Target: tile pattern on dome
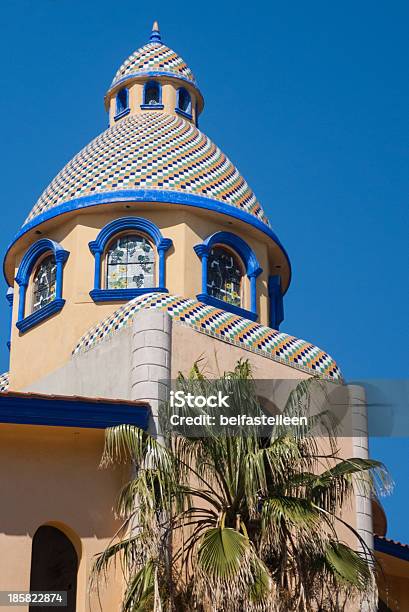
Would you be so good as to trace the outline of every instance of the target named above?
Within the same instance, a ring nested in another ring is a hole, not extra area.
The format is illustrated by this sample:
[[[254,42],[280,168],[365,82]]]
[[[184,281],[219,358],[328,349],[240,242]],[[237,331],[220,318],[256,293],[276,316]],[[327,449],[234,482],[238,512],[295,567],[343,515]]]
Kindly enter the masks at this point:
[[[233,206],[251,214],[268,225],[268,220],[253,192],[235,167],[213,142],[193,125],[182,118],[155,111],[147,112],[124,119],[101,134],[71,160],[47,187],[33,208],[25,223],[29,222],[38,215],[72,199],[99,193],[136,189],[153,189],[195,194]]]
[[[6,372],[0,375],[0,393],[4,393],[8,391],[9,385],[9,372]]]
[[[326,353],[317,347],[305,341],[208,305],[191,298],[184,298],[167,294],[150,293],[136,298],[123,305],[110,316],[89,330],[80,340],[72,353],[77,354],[86,350],[105,339],[123,327],[131,323],[133,315],[142,309],[151,308],[167,311],[174,321],[191,327],[200,332],[223,341],[230,343],[313,375],[318,375],[331,380],[342,380],[342,375],[335,361]]]
[[[195,78],[191,70],[180,56],[168,47],[160,43],[154,42],[150,42],[137,50],[129,56],[119,68],[112,82],[111,87],[118,81],[124,77],[140,72],[170,72],[175,74],[175,76],[181,76],[195,83]]]

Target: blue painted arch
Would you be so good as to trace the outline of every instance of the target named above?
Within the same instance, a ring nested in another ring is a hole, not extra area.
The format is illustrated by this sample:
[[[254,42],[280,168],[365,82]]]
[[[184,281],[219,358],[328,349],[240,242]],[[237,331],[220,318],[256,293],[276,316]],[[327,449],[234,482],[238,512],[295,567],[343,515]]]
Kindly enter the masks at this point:
[[[153,291],[166,292],[165,265],[165,254],[172,245],[172,240],[168,238],[164,238],[159,228],[152,222],[146,218],[138,217],[123,217],[114,220],[103,227],[95,240],[89,243],[89,248],[95,259],[94,270],[94,287],[90,294],[94,301],[99,302],[117,300],[129,300],[144,293]],[[154,242],[158,255],[159,263],[158,286],[153,288],[111,289],[106,289],[102,287],[102,278],[101,271],[103,255],[110,241],[118,234],[128,230],[146,235]]]
[[[15,279],[19,287],[19,298],[18,319],[16,325],[21,332],[26,331],[41,321],[62,309],[66,301],[62,298],[63,276],[63,268],[64,264],[68,258],[69,252],[56,242],[47,238],[42,238],[31,245],[24,255],[21,262]],[[26,294],[30,276],[36,264],[41,257],[48,253],[53,254],[55,258],[57,268],[56,273],[56,295],[53,301],[37,311],[25,317],[26,303]]]
[[[257,258],[252,248],[242,238],[231,232],[224,231],[220,231],[211,235],[200,244],[196,245],[194,249],[196,253],[200,258],[202,263],[202,293],[197,296],[198,299],[204,302],[230,311],[234,313],[254,321],[258,319],[257,306],[257,287],[256,280],[262,271]],[[207,285],[208,261],[208,257],[211,250],[215,245],[226,246],[231,248],[241,259],[245,267],[245,271],[250,283],[250,309],[249,311],[216,299],[208,294]]]

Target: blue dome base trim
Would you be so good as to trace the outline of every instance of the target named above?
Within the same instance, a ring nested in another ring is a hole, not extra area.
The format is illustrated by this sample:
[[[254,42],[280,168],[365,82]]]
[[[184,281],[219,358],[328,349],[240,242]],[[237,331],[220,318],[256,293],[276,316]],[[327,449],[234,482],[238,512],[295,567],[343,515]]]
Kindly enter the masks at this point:
[[[22,227],[8,247],[3,262],[3,271],[6,278],[4,265],[9,251],[16,242],[24,235],[42,223],[63,214],[93,206],[123,202],[140,202],[178,204],[199,208],[226,215],[244,222],[264,233],[280,248],[287,260],[289,268],[289,287],[291,280],[291,264],[288,254],[278,238],[271,228],[251,214],[228,204],[224,204],[210,198],[190,193],[182,193],[173,191],[136,189],[138,190],[123,190],[100,193],[71,200],[54,207],[40,214]]]

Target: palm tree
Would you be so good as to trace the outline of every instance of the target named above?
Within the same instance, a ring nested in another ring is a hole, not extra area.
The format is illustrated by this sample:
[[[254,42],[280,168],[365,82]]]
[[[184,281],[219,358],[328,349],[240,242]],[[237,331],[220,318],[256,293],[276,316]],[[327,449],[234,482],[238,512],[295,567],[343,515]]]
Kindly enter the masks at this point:
[[[107,430],[102,466],[128,461],[134,465],[133,477],[121,490],[116,511],[123,522],[115,540],[96,560],[93,573],[94,582],[105,571],[113,559],[120,558],[127,584],[122,612],[193,610],[213,612],[343,610],[347,602],[354,601],[358,610],[364,600],[374,601],[376,597],[372,557],[357,532],[342,519],[340,512],[351,497],[356,486],[372,489],[378,476],[384,481],[384,467],[378,461],[359,459],[341,459],[338,454],[333,426],[329,424],[325,453],[311,431],[318,415],[299,429],[277,428],[267,437],[254,428],[238,435],[214,433],[210,426],[195,438],[183,431],[176,435],[166,429],[167,418],[163,419],[164,444],[135,426],[123,425]],[[184,391],[198,395],[220,390],[231,398],[236,413],[254,414],[261,413],[256,388],[248,362],[240,361],[233,372],[226,373],[217,381],[207,380],[196,363],[189,377],[179,376],[179,385]],[[301,382],[290,392],[285,409],[286,414],[304,414],[310,407],[313,388],[322,385],[318,379],[312,378]],[[357,544],[356,551],[338,538],[339,525],[349,530]],[[166,417],[170,409],[168,404],[164,412]]]

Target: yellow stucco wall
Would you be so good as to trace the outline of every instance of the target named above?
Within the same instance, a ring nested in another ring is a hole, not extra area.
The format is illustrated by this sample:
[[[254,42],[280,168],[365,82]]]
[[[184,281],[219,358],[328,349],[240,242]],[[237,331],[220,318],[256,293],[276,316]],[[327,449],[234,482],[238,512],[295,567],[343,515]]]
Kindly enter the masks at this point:
[[[115,302],[95,304],[89,294],[94,285],[94,259],[87,244],[96,238],[101,228],[111,221],[122,216],[139,216],[149,219],[159,227],[164,237],[172,238],[173,244],[166,257],[166,285],[170,293],[187,297],[194,297],[201,292],[201,262],[192,248],[214,232],[221,230],[232,231],[247,241],[255,252],[263,271],[257,280],[258,291],[257,295],[259,322],[268,325],[268,303],[267,286],[270,270],[274,269],[274,263],[283,264],[283,256],[278,248],[271,247],[271,241],[260,232],[239,221],[235,222],[233,227],[228,217],[199,210],[190,211],[185,207],[169,205],[138,204],[131,205],[112,205],[84,210],[76,215],[60,217],[41,228],[42,234],[38,235],[32,232],[22,240],[14,257],[14,276],[27,247],[40,238],[47,237],[59,242],[70,254],[64,268],[63,287],[63,297],[66,301],[64,308],[58,313],[22,334],[16,328],[19,300],[19,288],[15,282],[10,361],[10,389],[20,390],[67,362],[77,341],[93,325],[119,308],[122,302]],[[244,282],[244,306],[249,307],[250,302],[248,278]],[[26,304],[30,303],[30,287],[27,293]]]
[[[95,554],[101,552],[109,543],[119,525],[115,520],[112,509],[126,473],[119,468],[106,470],[97,469],[102,453],[104,432],[100,430],[1,424],[0,429],[0,480],[2,484],[0,535],[0,590],[29,590],[32,538],[39,527],[46,524],[58,527],[69,536],[80,557],[77,590],[77,611],[82,612],[99,609],[96,593],[91,594],[91,607],[88,606],[88,579]],[[101,584],[100,594],[104,612],[118,610],[123,587],[119,574],[116,579],[112,570],[108,589]]]

